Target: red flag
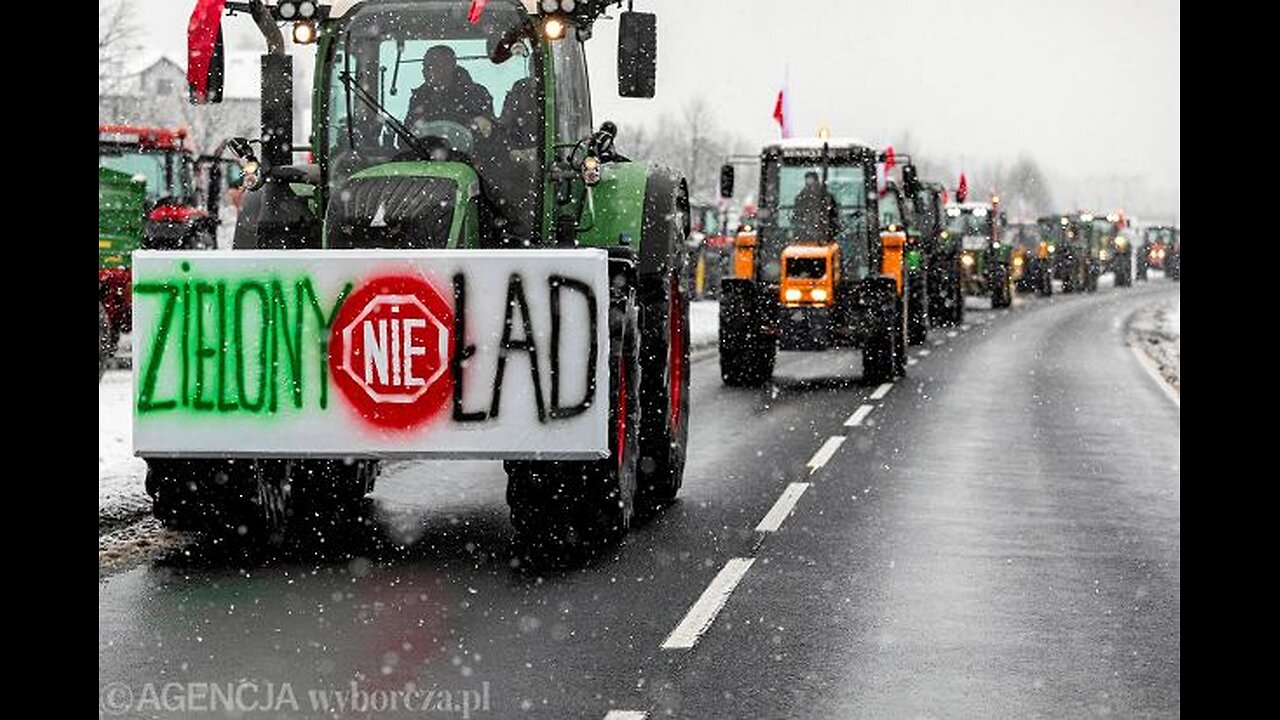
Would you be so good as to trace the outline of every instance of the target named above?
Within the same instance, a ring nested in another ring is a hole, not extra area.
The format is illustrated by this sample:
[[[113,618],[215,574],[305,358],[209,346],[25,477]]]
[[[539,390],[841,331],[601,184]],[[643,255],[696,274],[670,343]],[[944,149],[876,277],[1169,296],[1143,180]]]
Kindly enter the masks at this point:
[[[942,202],[944,205],[950,203],[950,196],[948,192],[944,188],[942,192]]]
[[[210,67],[215,54],[221,52],[221,16],[224,10],[225,0],[197,0],[189,21],[188,34],[188,80],[194,99],[200,102],[207,102],[208,84]],[[213,98],[216,103],[221,98]]]
[[[789,137],[787,117],[785,93],[785,89],[779,91],[776,102],[773,117],[780,127],[783,137]]]
[[[894,148],[892,146],[888,146],[885,153],[885,158],[884,165],[886,174],[896,165],[896,160]]]
[[[477,24],[482,14],[487,1],[488,0],[473,0],[468,14],[468,20],[472,25]]]
[[[967,179],[963,171],[960,176],[959,183],[956,193],[957,199],[958,202],[962,203],[966,201],[968,192],[968,186]]]

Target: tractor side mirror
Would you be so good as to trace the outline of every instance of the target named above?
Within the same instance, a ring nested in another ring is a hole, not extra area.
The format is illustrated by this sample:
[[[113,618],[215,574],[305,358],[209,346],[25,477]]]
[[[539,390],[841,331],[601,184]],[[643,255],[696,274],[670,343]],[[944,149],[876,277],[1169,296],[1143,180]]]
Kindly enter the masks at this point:
[[[225,56],[221,22],[225,0],[198,0],[191,16],[188,31],[188,69],[187,73],[190,99],[192,104],[213,104],[222,103],[225,72]]]
[[[623,12],[620,16],[618,48],[618,91],[620,96],[632,98],[654,98],[656,90],[657,21],[655,13]]]
[[[728,199],[732,197],[734,192],[735,178],[735,168],[731,165],[723,165],[720,171],[719,188],[720,197]]]

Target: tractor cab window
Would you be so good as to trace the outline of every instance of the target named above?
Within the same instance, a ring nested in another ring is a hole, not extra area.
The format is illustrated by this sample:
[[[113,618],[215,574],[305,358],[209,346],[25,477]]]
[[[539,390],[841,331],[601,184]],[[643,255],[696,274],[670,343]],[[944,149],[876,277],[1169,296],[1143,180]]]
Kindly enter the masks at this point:
[[[897,192],[890,190],[881,195],[879,203],[880,229],[884,231],[895,231],[903,229],[905,222],[905,214]]]
[[[947,209],[947,229],[950,234],[962,237],[969,236],[976,236],[989,237],[992,229],[990,212],[985,208],[980,207],[969,209],[951,208]]]
[[[762,222],[762,275],[767,279],[779,278],[779,256],[783,247],[794,242],[836,242],[841,247],[842,275],[854,278],[865,277],[869,267],[869,241],[867,219],[867,174],[862,165],[828,163],[824,171],[820,161],[798,159],[768,164],[764,169],[764,207],[760,215]]]
[[[455,3],[370,4],[358,9],[333,41],[327,103],[329,119],[326,170],[331,195],[339,193],[352,174],[381,163],[413,161],[466,163],[481,177],[482,222],[507,228],[504,236],[532,237],[540,184],[543,102],[540,53],[529,18],[515,6],[490,6],[475,25],[468,21],[468,5]]]
[[[582,42],[571,33],[569,37],[553,43],[550,48],[556,81],[555,102],[557,144],[571,144],[590,136],[593,130],[592,112],[585,56]]]
[[[189,198],[193,193],[193,181],[191,169],[183,156],[177,153],[158,150],[145,150],[135,147],[100,147],[99,165],[144,180],[147,201],[152,204],[161,198],[172,197],[183,199]]]

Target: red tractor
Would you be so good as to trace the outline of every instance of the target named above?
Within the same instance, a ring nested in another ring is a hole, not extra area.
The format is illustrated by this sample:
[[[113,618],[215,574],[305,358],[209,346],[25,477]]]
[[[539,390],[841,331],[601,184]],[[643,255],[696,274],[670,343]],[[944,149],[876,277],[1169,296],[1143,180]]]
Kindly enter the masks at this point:
[[[216,244],[218,194],[214,192],[202,198],[198,180],[205,167],[189,142],[186,130],[118,125],[99,125],[99,167],[126,173],[145,184],[146,202],[141,247],[148,249],[213,249]]]

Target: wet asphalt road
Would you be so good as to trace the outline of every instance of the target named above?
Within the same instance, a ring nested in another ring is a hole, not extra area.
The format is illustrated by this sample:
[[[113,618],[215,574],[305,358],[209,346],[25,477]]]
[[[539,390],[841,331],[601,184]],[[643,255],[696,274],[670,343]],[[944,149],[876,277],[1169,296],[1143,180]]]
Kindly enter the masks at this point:
[[[927,351],[882,398],[861,380],[857,353],[782,354],[774,385],[761,391],[723,388],[715,358],[694,365],[692,447],[681,501],[633,533],[616,555],[581,570],[547,574],[518,566],[507,519],[501,466],[493,463],[400,463],[387,468],[376,496],[379,524],[368,536],[341,540],[322,558],[229,550],[202,540],[99,582],[100,711],[126,717],[219,717],[201,687],[242,687],[241,707],[256,706],[239,717],[462,717],[462,712],[322,712],[308,692],[356,687],[372,700],[406,686],[438,690],[406,698],[418,705],[484,697],[489,711],[471,710],[470,717],[603,718],[610,710],[689,718],[1071,716],[1176,716],[1180,714],[1180,410],[1142,369],[1124,340],[1123,324],[1131,312],[1180,292],[1177,284],[1159,280],[1128,290],[1020,301],[1012,312],[970,309],[968,330],[931,332]],[[748,559],[752,561],[705,632],[673,632],[700,597]],[[791,483],[807,483],[790,513],[770,511]],[[183,689],[154,701],[147,684],[183,683]],[[782,523],[773,533],[755,530],[767,514]],[[844,424],[864,404],[859,424]]]

